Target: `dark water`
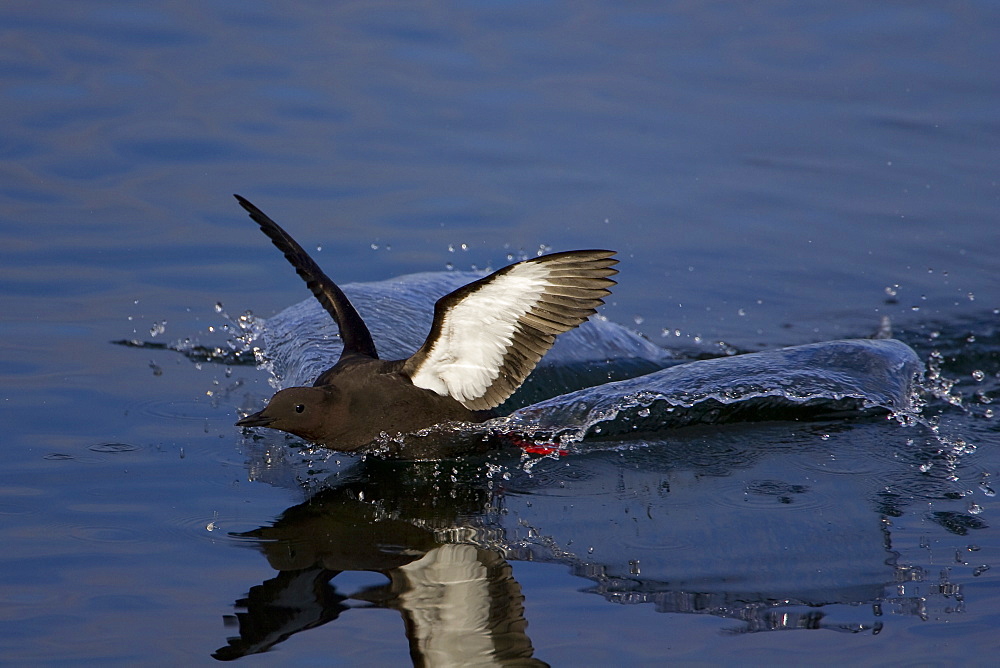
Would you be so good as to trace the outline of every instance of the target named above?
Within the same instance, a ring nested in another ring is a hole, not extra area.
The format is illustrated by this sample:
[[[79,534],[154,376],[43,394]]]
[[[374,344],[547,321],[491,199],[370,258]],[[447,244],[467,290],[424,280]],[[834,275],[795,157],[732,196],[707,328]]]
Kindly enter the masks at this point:
[[[1000,12],[994,3],[731,3],[553,3],[338,4],[44,2],[6,4],[0,11],[0,295],[0,444],[0,664],[205,664],[271,646],[241,663],[377,665],[529,656],[554,665],[697,663],[977,664],[998,650],[997,408],[1000,391],[1000,224],[1000,75],[995,65]],[[230,198],[243,193],[287,226],[337,281],[377,281],[412,272],[492,268],[545,248],[611,247],[621,254],[619,285],[603,312],[681,361],[891,332],[930,366],[919,414],[834,416],[645,429],[635,437],[592,438],[565,457],[505,453],[436,462],[359,461],[312,452],[284,438],[243,436],[232,425],[238,410],[258,405],[271,393],[267,372],[236,363],[230,347],[245,309],[265,318],[308,296],[296,276]],[[164,349],[110,345],[121,338],[169,346]]]

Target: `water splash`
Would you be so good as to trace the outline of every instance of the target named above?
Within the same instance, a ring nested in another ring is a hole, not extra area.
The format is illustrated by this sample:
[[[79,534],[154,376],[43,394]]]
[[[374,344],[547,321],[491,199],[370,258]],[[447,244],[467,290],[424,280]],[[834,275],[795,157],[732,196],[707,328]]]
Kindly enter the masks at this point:
[[[935,398],[955,406],[962,406],[962,396],[958,393],[953,391],[958,381],[945,377],[941,370],[944,362],[944,356],[940,351],[934,350],[929,355],[925,377],[921,385],[922,390]]]
[[[262,333],[262,322],[249,310],[235,317],[226,313],[221,303],[216,303],[213,311],[225,320],[222,324],[209,326],[206,332],[210,335],[222,334],[227,336],[223,344],[217,345],[204,345],[196,338],[186,337],[166,343],[125,339],[112,341],[113,344],[149,350],[168,350],[180,353],[197,364],[206,363],[222,364],[232,366],[262,365],[267,363],[261,347],[256,344]],[[151,337],[156,337],[165,331],[166,321],[161,321],[153,326],[150,331]]]
[[[587,437],[622,438],[684,426],[751,420],[776,419],[879,409],[902,414],[911,412],[915,385],[923,367],[913,350],[896,340],[855,340],[831,342],[688,363],[639,377],[577,391],[515,411],[504,423],[508,429],[557,438],[560,443],[576,443]]]
[[[961,355],[954,351],[946,353],[937,347],[929,352],[924,373],[914,388],[909,409],[893,412],[893,417],[905,426],[919,425],[927,436],[921,450],[928,452],[927,459],[919,465],[920,472],[926,474],[939,467],[946,479],[954,483],[959,481],[958,471],[964,458],[974,453],[978,447],[969,438],[942,428],[941,422],[947,411],[957,409],[967,415],[972,415],[972,408],[959,389],[960,379],[947,376],[943,369],[948,359],[954,360]],[[987,377],[978,368],[969,373],[974,383],[981,383]],[[929,338],[937,344],[947,344],[947,339],[942,339],[941,331],[934,331]],[[986,394],[981,390],[976,390],[972,397],[978,399]],[[982,417],[992,418],[985,410]]]
[[[918,380],[925,368],[911,348],[894,339],[840,341],[748,354],[720,346],[721,357],[682,364],[672,353],[598,315],[579,328],[561,336],[520,391],[502,409],[509,415],[480,425],[443,425],[400,439],[384,439],[372,448],[379,453],[434,452],[428,443],[440,442],[470,449],[488,448],[513,434],[540,447],[559,445],[536,453],[558,458],[560,449],[585,441],[622,442],[640,435],[690,425],[769,419],[791,419],[877,410],[892,412],[902,424],[918,424]],[[406,357],[421,344],[430,326],[435,299],[481,276],[470,272],[436,272],[410,275],[389,281],[347,285],[343,288],[367,322],[381,355],[386,359]],[[335,323],[315,301],[309,298],[260,323],[254,333],[266,354],[262,357],[275,388],[307,384],[338,359],[341,345]],[[928,386],[939,396],[949,396],[950,387],[942,374],[932,374]]]

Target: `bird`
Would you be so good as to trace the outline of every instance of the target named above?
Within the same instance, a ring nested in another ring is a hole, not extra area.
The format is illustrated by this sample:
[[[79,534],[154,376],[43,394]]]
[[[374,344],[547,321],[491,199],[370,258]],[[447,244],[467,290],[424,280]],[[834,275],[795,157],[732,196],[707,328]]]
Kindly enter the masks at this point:
[[[330,450],[353,452],[382,438],[411,433],[446,422],[480,423],[495,416],[493,410],[514,393],[553,344],[557,335],[580,325],[602,305],[614,282],[615,250],[576,250],[553,253],[514,263],[441,297],[435,304],[431,329],[422,345],[407,359],[381,360],[366,324],[344,293],[284,229],[241,195],[233,196],[289,261],[315,297],[336,322],[344,348],[336,364],[319,375],[311,387],[289,387],[275,393],[262,410],[244,416],[234,424],[241,428],[262,427],[283,431]]]

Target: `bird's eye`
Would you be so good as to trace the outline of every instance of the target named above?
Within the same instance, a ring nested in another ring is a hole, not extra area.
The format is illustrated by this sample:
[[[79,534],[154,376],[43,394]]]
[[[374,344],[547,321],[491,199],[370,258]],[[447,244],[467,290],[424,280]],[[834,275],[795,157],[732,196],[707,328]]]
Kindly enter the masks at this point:
[[[302,404],[296,404],[295,409],[296,413],[303,413],[306,407]]]

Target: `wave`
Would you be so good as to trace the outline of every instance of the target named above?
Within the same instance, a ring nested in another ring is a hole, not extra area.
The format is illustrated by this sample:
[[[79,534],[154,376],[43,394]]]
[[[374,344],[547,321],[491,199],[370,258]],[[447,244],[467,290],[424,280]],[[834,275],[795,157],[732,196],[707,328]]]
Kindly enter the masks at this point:
[[[561,336],[524,385],[501,409],[505,416],[480,424],[445,424],[401,438],[386,438],[374,446],[379,453],[420,458],[443,456],[496,447],[498,439],[524,444],[556,444],[562,449],[586,440],[622,439],[691,425],[764,420],[812,419],[875,411],[903,414],[915,410],[915,396],[924,366],[911,348],[898,340],[843,340],[688,362],[633,332],[600,316]],[[471,272],[437,272],[408,275],[388,281],[344,285],[344,290],[368,324],[381,355],[386,359],[406,357],[419,347],[430,327],[435,298],[480,277]],[[335,323],[314,299],[294,305],[257,325],[274,388],[308,384],[338,359],[341,347]]]

